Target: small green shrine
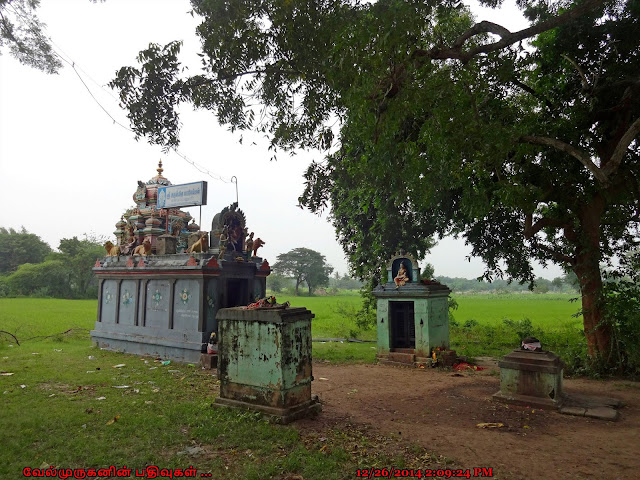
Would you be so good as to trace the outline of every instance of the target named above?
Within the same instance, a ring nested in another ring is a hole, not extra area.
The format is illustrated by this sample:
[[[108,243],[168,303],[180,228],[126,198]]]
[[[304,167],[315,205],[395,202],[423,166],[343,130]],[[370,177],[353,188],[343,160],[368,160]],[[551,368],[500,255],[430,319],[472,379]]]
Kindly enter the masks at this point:
[[[387,268],[387,282],[377,286],[372,292],[377,300],[377,356],[382,362],[386,361],[409,364],[429,362],[435,350],[446,352],[449,348],[448,297],[451,291],[448,287],[432,280],[420,280],[420,271],[417,261],[410,255],[398,253],[390,259]]]

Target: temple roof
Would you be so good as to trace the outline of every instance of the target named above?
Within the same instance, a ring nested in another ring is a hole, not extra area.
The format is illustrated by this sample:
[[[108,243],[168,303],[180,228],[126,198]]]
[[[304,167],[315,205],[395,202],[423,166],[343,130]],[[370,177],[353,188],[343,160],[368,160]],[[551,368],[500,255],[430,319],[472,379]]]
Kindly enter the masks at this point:
[[[162,175],[163,170],[162,165],[162,160],[160,160],[158,166],[157,171],[157,175],[156,175],[146,182],[147,185],[159,185],[166,186],[171,185],[171,183],[167,178]]]

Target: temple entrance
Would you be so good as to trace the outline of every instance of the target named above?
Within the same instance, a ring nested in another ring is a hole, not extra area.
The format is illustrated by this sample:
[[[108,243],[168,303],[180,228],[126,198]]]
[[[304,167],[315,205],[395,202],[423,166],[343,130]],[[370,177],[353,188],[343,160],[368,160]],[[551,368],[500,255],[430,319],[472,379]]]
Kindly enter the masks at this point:
[[[410,301],[390,301],[389,303],[391,326],[390,348],[395,349],[415,349],[415,330],[414,307],[414,302]]]
[[[228,308],[247,305],[249,302],[248,281],[244,279],[228,279],[226,285],[226,297],[223,308]]]

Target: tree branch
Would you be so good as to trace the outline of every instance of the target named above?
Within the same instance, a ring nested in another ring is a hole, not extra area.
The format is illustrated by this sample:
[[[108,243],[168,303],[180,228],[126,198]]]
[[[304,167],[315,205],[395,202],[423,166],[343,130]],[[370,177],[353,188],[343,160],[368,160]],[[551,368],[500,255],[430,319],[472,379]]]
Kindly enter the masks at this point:
[[[516,78],[510,80],[512,84],[520,88],[526,92],[531,94],[532,96],[541,101],[545,104],[551,113],[555,108],[553,104],[545,97],[541,95],[532,88]]]
[[[640,118],[638,118],[629,128],[624,134],[618,143],[611,157],[601,170],[607,177],[616,172],[630,144],[640,133]]]
[[[466,63],[477,55],[489,53],[502,49],[515,43],[570,22],[578,18],[584,14],[599,7],[604,4],[604,0],[586,0],[584,3],[563,13],[525,29],[512,33],[507,29],[492,22],[484,21],[475,25],[458,37],[450,47],[435,47],[429,50],[417,50],[411,55],[416,58],[439,59],[456,59]],[[481,33],[491,33],[501,36],[500,40],[495,42],[477,46],[467,51],[463,51],[464,42]]]
[[[518,141],[526,143],[553,147],[557,150],[567,153],[578,160],[603,184],[608,185],[608,177],[598,166],[594,164],[588,155],[572,146],[559,140],[545,137],[529,136],[522,136]]]
[[[575,259],[567,255],[561,253],[545,245],[538,245],[538,249],[539,248],[544,251],[555,260],[560,263],[566,263],[572,265],[575,263]]]
[[[524,234],[525,238],[530,239],[537,233],[544,228],[550,226],[561,228],[565,228],[566,224],[558,220],[544,217],[540,219],[534,224],[532,224],[532,219],[533,215],[530,213],[525,215],[525,221]]]
[[[572,64],[579,74],[581,78],[582,87],[583,91],[587,92],[591,90],[591,88],[585,74],[584,73],[576,62],[565,54],[562,54],[563,59],[564,58]]]
[[[2,330],[0,330],[0,333],[3,333],[8,335],[12,337],[17,345],[20,346],[20,344],[16,336],[9,332]]]

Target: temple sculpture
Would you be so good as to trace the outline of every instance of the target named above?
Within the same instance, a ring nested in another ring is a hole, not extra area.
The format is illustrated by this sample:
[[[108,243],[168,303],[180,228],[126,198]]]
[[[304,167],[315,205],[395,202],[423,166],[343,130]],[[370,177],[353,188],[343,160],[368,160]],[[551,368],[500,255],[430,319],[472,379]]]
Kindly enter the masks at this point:
[[[189,224],[192,219],[190,214],[177,208],[163,209],[157,209],[158,188],[162,186],[168,186],[172,184],[163,174],[162,162],[160,161],[157,170],[157,174],[145,183],[139,180],[137,188],[133,195],[135,205],[127,210],[116,224],[115,235],[122,255],[130,254],[147,239],[151,245],[152,252],[156,254],[158,237],[164,234],[171,234],[177,238],[177,252],[184,252],[188,247],[188,238],[191,233],[199,231],[199,227],[193,222]]]
[[[197,362],[206,350],[208,341],[218,330],[216,315],[219,309],[246,305],[266,295],[266,278],[270,272],[269,262],[246,251],[247,228],[245,215],[236,203],[224,208],[214,218],[211,232],[201,231],[188,213],[177,208],[157,209],[158,188],[172,184],[164,175],[161,162],[155,176],[145,183],[139,181],[133,197],[135,205],[124,213],[116,225],[116,243],[104,248],[110,255],[97,260],[93,270],[99,282],[99,298],[97,320],[91,335],[94,342],[102,348],[138,354],[154,355],[186,362]]]

